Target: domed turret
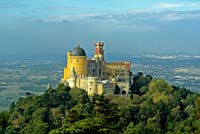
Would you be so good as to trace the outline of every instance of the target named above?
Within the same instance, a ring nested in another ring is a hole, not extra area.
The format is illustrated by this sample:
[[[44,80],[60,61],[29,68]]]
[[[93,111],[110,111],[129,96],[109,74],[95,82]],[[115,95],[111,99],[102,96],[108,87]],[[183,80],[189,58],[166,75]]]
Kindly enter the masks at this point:
[[[80,75],[85,77],[85,76],[89,75],[87,73],[87,58],[85,50],[78,45],[78,46],[73,49],[73,50],[68,52],[67,55],[67,65],[64,70],[64,78],[63,76],[64,80],[70,79],[71,75],[72,74],[76,74],[76,76],[74,75],[72,75],[74,77],[81,76]],[[71,72],[73,68],[74,68],[74,69],[76,73],[71,73]]]
[[[79,46],[81,45],[78,45],[78,46],[74,48],[71,54],[71,56],[86,56],[86,53],[84,49]]]

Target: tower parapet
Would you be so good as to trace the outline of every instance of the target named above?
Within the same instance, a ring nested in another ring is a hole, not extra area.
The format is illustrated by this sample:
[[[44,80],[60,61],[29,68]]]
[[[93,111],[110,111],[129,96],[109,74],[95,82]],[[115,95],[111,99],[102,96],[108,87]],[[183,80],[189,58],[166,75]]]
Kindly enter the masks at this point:
[[[97,41],[99,42],[95,42],[95,53],[94,57],[97,58],[98,58],[103,61],[104,61],[104,42],[102,41]]]

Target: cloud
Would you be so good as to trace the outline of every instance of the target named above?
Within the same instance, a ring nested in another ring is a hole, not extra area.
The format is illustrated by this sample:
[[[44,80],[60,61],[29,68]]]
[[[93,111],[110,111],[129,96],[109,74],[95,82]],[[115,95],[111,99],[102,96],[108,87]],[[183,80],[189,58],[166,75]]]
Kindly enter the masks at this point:
[[[72,6],[49,6],[43,9],[46,10],[52,10],[57,11],[55,10],[62,11],[67,11],[71,10],[78,11],[93,11],[97,10],[97,8],[91,7],[86,7]]]
[[[183,7],[184,5],[185,4],[171,3],[158,3],[153,6],[154,8],[163,9],[176,8]]]
[[[99,25],[99,27],[104,26],[109,27],[107,28],[128,29],[143,31],[154,31],[159,29],[159,27],[157,26],[151,25],[150,22],[147,26],[147,24],[143,22],[143,20],[147,20],[147,18],[145,14],[141,15],[140,13],[94,13],[90,14],[84,14],[70,15],[56,16],[48,18],[47,22],[48,21],[59,22],[74,23],[78,23],[92,25]],[[148,18],[150,19],[150,15]]]
[[[143,11],[145,10],[141,11],[133,11],[126,13],[95,13],[85,14],[69,15],[65,15],[50,17],[49,16],[48,21],[52,21],[63,22],[61,21],[70,22],[90,23],[99,23],[99,24],[103,23],[107,23],[119,25],[130,25],[128,26],[135,25],[151,23],[157,23],[163,21],[175,21],[194,20],[199,20],[200,18],[200,10],[184,11],[180,11],[170,10],[157,12],[155,11],[149,10]]]
[[[58,16],[52,16],[46,19],[46,21],[55,22],[60,22],[72,24],[74,23],[77,24],[91,25],[96,26],[100,28],[101,27],[105,29],[117,29],[130,31],[130,30],[134,31],[149,32],[154,32],[165,31],[168,29],[168,25],[170,25],[176,22],[180,22],[180,24],[190,24],[186,22],[192,22],[196,23],[200,22],[200,10],[186,11],[180,11],[172,10],[162,11],[144,10],[140,11],[136,10],[138,11],[133,11],[125,13],[91,13],[79,14],[73,15],[69,14]]]
[[[65,12],[59,13],[61,12],[57,12],[54,14],[49,14],[35,17],[34,19],[38,21],[39,20],[45,22],[56,22],[71,23],[82,24],[104,26],[118,28],[123,29],[128,29],[142,31],[159,31],[163,29],[163,25],[179,21],[180,22],[191,20],[193,21],[200,20],[200,10],[180,10],[168,9],[166,8],[172,8],[184,6],[186,5],[182,4],[160,3],[160,9],[161,7],[167,9],[167,10],[156,10],[152,8],[147,9],[135,10],[130,10],[126,12],[117,12],[117,13],[110,11],[103,11],[105,12],[100,11],[100,12],[93,8],[83,8],[81,7],[82,10],[86,10],[89,12],[71,13]],[[57,7],[46,7],[46,10],[77,10],[80,8],[78,7],[71,7],[59,6]],[[192,6],[197,7],[199,3],[189,3],[191,4],[186,6]]]
[[[162,2],[164,3],[156,3],[153,7],[153,8],[160,9],[169,9],[184,8],[200,8],[200,2],[192,3],[168,3]]]
[[[177,21],[192,20],[200,20],[200,11],[190,11],[186,12],[174,12],[168,13],[161,18],[162,20],[171,21]]]

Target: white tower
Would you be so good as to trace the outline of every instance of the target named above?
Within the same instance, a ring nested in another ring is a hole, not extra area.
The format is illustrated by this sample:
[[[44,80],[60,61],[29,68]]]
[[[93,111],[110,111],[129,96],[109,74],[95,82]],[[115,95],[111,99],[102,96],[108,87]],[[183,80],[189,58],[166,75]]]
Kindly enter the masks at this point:
[[[73,68],[71,72],[71,75],[68,81],[69,83],[69,87],[74,88],[76,88],[76,83],[77,77],[74,67]]]

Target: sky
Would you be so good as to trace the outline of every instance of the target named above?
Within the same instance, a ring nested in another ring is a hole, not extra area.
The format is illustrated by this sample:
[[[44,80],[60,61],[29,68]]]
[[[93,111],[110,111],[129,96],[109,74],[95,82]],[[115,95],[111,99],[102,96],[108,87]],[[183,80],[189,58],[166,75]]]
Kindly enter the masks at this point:
[[[85,48],[88,54],[92,54],[93,52],[95,41],[105,41],[105,48],[107,53],[136,55],[145,54],[187,54],[200,55],[200,0],[114,0],[0,0],[0,55],[49,55],[64,54],[78,44]]]

